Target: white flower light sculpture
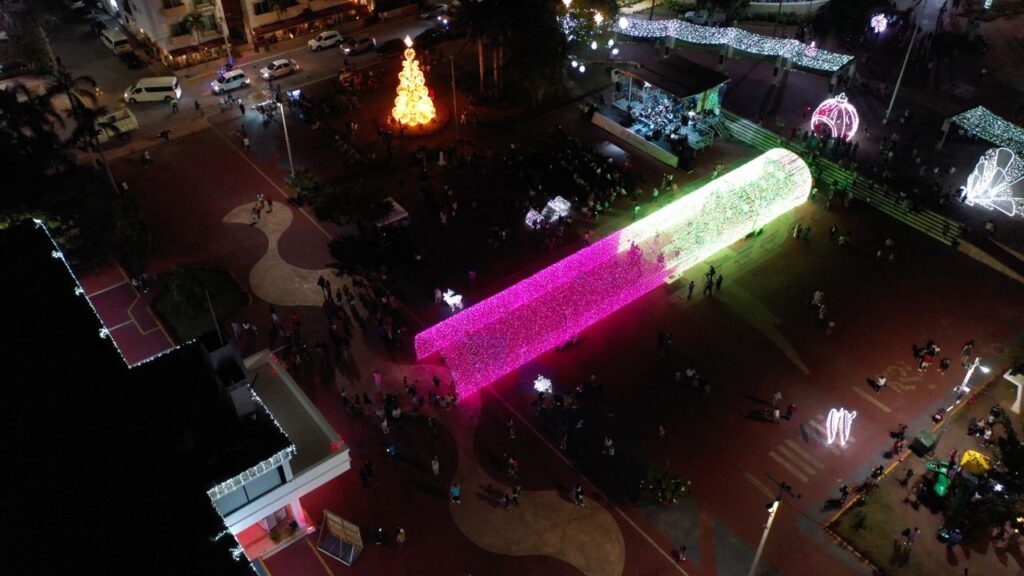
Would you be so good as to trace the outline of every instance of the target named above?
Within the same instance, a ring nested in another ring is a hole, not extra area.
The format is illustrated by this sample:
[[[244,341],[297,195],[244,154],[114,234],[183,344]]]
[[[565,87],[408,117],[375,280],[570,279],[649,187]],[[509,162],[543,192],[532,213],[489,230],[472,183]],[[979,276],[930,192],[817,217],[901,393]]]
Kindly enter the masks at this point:
[[[549,395],[552,391],[552,381],[542,375],[538,375],[533,384],[535,390]]]
[[[827,439],[828,444],[832,444],[838,439],[841,446],[845,446],[849,440],[851,433],[852,422],[856,417],[857,411],[849,411],[844,408],[837,409],[833,408],[829,412],[826,423]]]
[[[870,24],[871,28],[878,34],[883,32],[887,29],[888,21],[887,17],[882,14],[877,14],[872,17]]]
[[[829,136],[848,141],[852,139],[859,126],[859,116],[854,106],[849,103],[844,92],[835,97],[825,100],[815,109],[811,119],[811,131],[815,132],[823,127],[827,127],[829,131]]]
[[[1014,197],[1013,186],[1024,179],[1024,162],[1007,148],[994,148],[985,152],[979,160],[973,172],[968,178],[966,188],[966,204],[971,205],[978,205],[991,210],[994,209],[1011,216],[1024,213],[1024,197]]]

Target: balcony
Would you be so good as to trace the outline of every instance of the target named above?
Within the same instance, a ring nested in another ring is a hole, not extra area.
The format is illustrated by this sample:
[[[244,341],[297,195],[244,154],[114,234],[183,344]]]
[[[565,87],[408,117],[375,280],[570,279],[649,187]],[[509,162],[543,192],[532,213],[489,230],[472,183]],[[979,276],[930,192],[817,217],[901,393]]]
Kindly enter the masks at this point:
[[[195,10],[200,11],[204,11],[216,8],[214,0],[193,0],[193,5]]]
[[[169,20],[177,20],[181,18],[189,12],[189,7],[181,0],[163,0],[162,5],[164,17]]]

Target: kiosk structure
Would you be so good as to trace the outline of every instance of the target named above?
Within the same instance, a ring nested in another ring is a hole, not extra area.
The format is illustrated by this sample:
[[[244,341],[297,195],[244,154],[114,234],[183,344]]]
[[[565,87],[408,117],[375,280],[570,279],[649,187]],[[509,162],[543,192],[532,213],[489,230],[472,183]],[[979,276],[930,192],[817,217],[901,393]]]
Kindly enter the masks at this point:
[[[610,105],[595,111],[592,122],[660,161],[675,167],[679,165],[681,157],[692,158],[695,153],[713,143],[715,124],[720,118],[722,93],[729,78],[724,74],[677,55],[672,55],[654,63],[632,68],[626,67],[613,70],[612,76],[615,86]]]

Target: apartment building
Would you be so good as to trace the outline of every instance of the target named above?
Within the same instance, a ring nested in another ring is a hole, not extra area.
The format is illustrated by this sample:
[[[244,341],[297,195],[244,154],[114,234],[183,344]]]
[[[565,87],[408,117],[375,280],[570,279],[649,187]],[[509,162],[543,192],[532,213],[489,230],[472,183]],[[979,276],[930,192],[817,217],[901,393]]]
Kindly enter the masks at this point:
[[[254,42],[261,47],[279,40],[365,18],[374,8],[375,0],[102,0],[101,5],[112,14],[156,57],[172,68],[177,69],[212,60],[225,60],[230,48]]]

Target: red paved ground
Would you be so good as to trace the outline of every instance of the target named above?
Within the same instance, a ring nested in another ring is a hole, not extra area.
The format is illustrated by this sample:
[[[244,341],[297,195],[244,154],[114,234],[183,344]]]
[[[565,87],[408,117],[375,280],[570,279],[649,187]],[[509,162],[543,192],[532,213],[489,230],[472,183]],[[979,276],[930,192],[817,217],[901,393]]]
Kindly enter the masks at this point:
[[[121,269],[116,264],[110,263],[80,275],[79,279],[87,296],[126,362],[131,366],[142,362],[172,348],[174,343],[149,308],[156,292],[141,294],[134,289]]]
[[[783,574],[858,573],[856,563],[830,543],[819,527],[828,516],[820,510],[824,498],[835,494],[839,480],[859,482],[888,446],[887,432],[901,421],[919,429],[960,374],[899,374],[900,363],[911,363],[910,345],[934,338],[955,358],[964,339],[976,338],[981,353],[995,366],[1006,361],[996,343],[1019,347],[1024,316],[1018,297],[1020,286],[864,207],[829,215],[801,213],[815,228],[810,245],[785,238],[785,225],[774,227],[754,242],[784,244],[779,254],[739,276],[726,267],[725,291],[743,289],[780,320],[776,326],[811,370],[806,376],[758,330],[724,301],[700,298],[687,304],[669,289],[656,291],[586,332],[580,349],[546,355],[492,386],[494,392],[537,427],[541,426],[527,405],[533,396],[528,384],[538,372],[553,378],[557,390],[568,391],[593,371],[607,383],[603,397],[588,407],[586,429],[615,437],[621,462],[663,462],[693,482],[693,496],[670,510],[639,508],[629,499],[630,467],[598,459],[587,434],[569,450],[579,469],[602,489],[614,494],[638,529],[613,512],[627,543],[627,574],[668,574],[677,572],[656,550],[687,544],[692,558],[684,569],[693,574],[735,573],[752,556],[764,519],[764,507],[779,480],[792,484],[802,500],[787,499],[773,530],[763,563]],[[481,551],[454,527],[443,494],[449,478],[434,481],[425,464],[435,451],[450,461],[455,450],[447,433],[435,441],[417,424],[402,424],[393,434],[403,442],[403,459],[385,462],[381,432],[366,419],[353,420],[342,412],[337,392],[310,372],[297,376],[316,404],[353,449],[354,469],[369,457],[378,466],[371,490],[362,489],[356,472],[345,475],[302,501],[312,520],[326,507],[362,525],[368,542],[376,526],[407,528],[410,540],[404,550],[370,547],[354,572],[410,574],[448,573],[529,574],[575,573],[571,567],[547,557],[510,558]],[[225,213],[262,192],[282,201],[281,193],[240,159],[237,149],[211,129],[154,149],[155,167],[142,168],[129,159],[119,168],[142,201],[153,230],[154,272],[159,274],[182,262],[225,265],[246,286],[248,271],[265,249],[265,237],[253,228],[221,224]],[[525,488],[567,490],[579,477],[540,439],[524,432],[514,447],[522,461]],[[497,481],[503,477],[493,458],[510,449],[502,431],[509,409],[486,391],[476,451]],[[280,244],[287,259],[298,266],[317,267],[328,262],[324,233],[306,218],[297,217]],[[853,444],[839,457],[803,433],[832,407],[841,405],[858,411]],[[747,418],[777,388],[800,408],[794,421],[775,425]],[[275,575],[317,573],[301,542],[282,555],[267,562]],[[827,337],[804,303],[815,289],[822,289],[838,323],[836,333]],[[714,386],[709,397],[671,384],[672,370],[694,364]],[[770,456],[791,439],[823,464],[812,473],[795,462],[784,466]],[[877,398],[892,412],[886,413],[853,390],[890,366],[890,388]],[[855,231],[854,246],[844,252],[827,243],[825,229],[834,221]],[[897,260],[893,265],[875,263],[872,253],[888,234],[897,241]],[[675,338],[674,353],[662,360],[654,351],[657,331],[672,330]],[[320,311],[301,308],[311,342],[322,337]],[[266,327],[266,305],[257,301],[238,316]],[[280,152],[254,152],[257,163],[282,173]],[[669,427],[669,439],[660,443],[655,436],[658,421]],[[412,301],[417,310],[429,310],[425,301]],[[803,471],[809,480],[796,479],[791,470]],[[373,370],[364,359],[362,372]],[[265,329],[256,345],[264,346]]]

